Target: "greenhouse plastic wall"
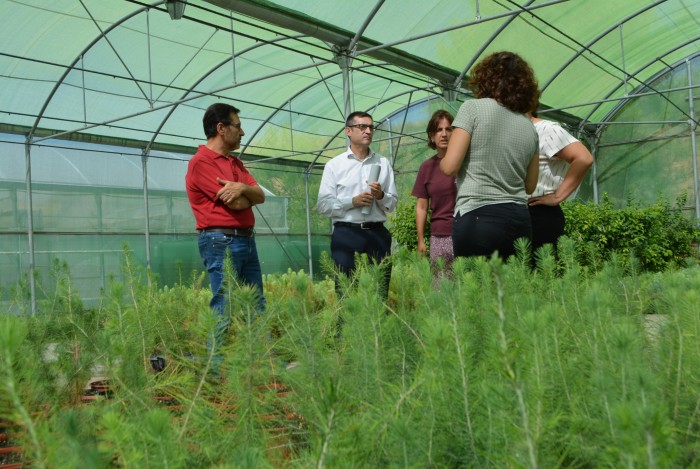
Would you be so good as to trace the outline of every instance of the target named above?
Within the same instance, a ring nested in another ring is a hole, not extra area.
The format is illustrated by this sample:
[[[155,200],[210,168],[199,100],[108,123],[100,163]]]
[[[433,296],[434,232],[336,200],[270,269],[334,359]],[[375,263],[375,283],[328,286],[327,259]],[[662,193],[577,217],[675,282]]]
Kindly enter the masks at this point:
[[[94,305],[111,279],[121,280],[125,248],[129,250],[135,263],[143,268],[147,265],[145,211],[141,157],[134,149],[55,140],[31,147],[33,235],[38,302],[49,297],[54,289],[51,273],[55,262],[64,262],[68,267],[73,287],[88,307]],[[191,282],[194,276],[202,273],[201,260],[197,251],[194,221],[184,188],[184,176],[190,155],[153,152],[148,159],[148,222],[151,270],[160,286]],[[264,274],[309,269],[306,215],[307,211],[305,167],[276,160],[272,161],[249,161],[245,164],[268,193],[265,203],[256,208],[257,243]],[[27,296],[26,292],[15,291],[15,286],[26,280],[29,271],[28,206],[24,141],[20,136],[2,135],[0,139],[0,199],[2,206],[0,232],[0,269],[3,303],[19,304],[12,296]],[[434,109],[449,107],[443,100],[416,101],[410,108],[384,119],[375,137],[374,149],[393,161],[400,201],[413,201],[410,193],[419,164],[433,153],[426,145],[425,126]],[[316,279],[326,275],[319,263],[322,251],[329,251],[331,227],[328,218],[319,215],[315,208],[322,171],[320,165],[309,172],[311,251],[312,266]]]
[[[700,59],[696,56],[692,61],[676,64],[673,69],[651,82],[651,88],[663,92],[663,97],[647,88],[641,88],[636,92],[643,95],[629,100],[606,119],[606,123],[599,132],[600,136],[595,147],[598,194],[605,194],[619,207],[625,206],[630,199],[645,204],[654,203],[660,195],[673,203],[680,195],[687,195],[685,210],[690,217],[697,217],[697,145],[694,141],[697,136],[697,127],[693,125],[689,117],[694,113],[696,118],[700,95]],[[592,173],[581,187],[579,196],[586,199],[594,198]]]
[[[32,210],[35,275],[38,301],[50,297],[53,290],[52,270],[55,262],[66,263],[73,286],[88,307],[95,303],[111,278],[121,279],[125,248],[132,252],[133,259],[140,266],[146,267],[145,215],[144,194],[142,186],[141,155],[128,154],[129,149],[56,141],[32,146]],[[160,284],[170,285],[183,281],[189,282],[193,273],[203,270],[197,249],[195,224],[184,188],[184,177],[189,156],[168,154],[149,157],[148,207],[151,270]],[[26,285],[29,271],[28,206],[24,144],[19,136],[1,135],[0,140],[0,206],[0,271],[3,303],[22,303],[15,297],[26,298],[26,292],[17,291],[17,284]],[[307,262],[305,230],[295,234],[290,231],[287,221],[289,206],[297,206],[296,199],[268,194],[265,203],[256,209],[258,244],[264,273],[303,269]],[[317,258],[327,242],[323,235],[314,242]],[[259,179],[264,174],[270,171],[260,170]]]
[[[139,266],[149,265],[159,286],[192,281],[193,276],[202,274],[193,217],[184,190],[184,176],[190,155],[151,151],[148,160],[148,234],[146,238],[142,159],[138,149],[52,140],[31,146],[34,266],[38,283],[37,300],[49,298],[53,290],[51,275],[54,262],[66,262],[75,289],[88,307],[96,303],[111,279],[121,279],[126,246]],[[621,106],[602,129],[595,147],[596,167],[578,193],[579,198],[593,198],[593,176],[597,175],[598,191],[607,193],[620,206],[631,196],[643,202],[653,202],[660,193],[671,200],[685,191],[689,194],[687,208],[693,209],[693,156],[689,120],[683,121],[683,113],[656,95],[639,97]],[[322,251],[329,251],[331,226],[315,209],[323,163],[343,149],[329,146],[315,164],[286,162],[284,157],[246,161],[246,165],[268,193],[265,203],[256,208],[257,242],[264,274],[312,268],[317,279],[326,275],[318,264]],[[2,303],[21,304],[12,297],[28,295],[14,287],[26,279],[29,271],[28,208],[24,139],[19,135],[0,135],[0,271],[2,278]],[[434,153],[426,145],[425,126],[432,112],[442,107],[456,113],[459,102],[448,103],[439,98],[414,100],[409,96],[407,107],[379,121],[372,148],[393,161],[400,202],[414,203],[410,193],[419,164]],[[689,112],[688,72],[682,65],[654,82],[655,89],[680,89],[667,94],[679,108]],[[692,81],[699,83],[696,59]],[[384,115],[380,105],[372,111],[375,116]],[[625,124],[635,119],[655,124]]]

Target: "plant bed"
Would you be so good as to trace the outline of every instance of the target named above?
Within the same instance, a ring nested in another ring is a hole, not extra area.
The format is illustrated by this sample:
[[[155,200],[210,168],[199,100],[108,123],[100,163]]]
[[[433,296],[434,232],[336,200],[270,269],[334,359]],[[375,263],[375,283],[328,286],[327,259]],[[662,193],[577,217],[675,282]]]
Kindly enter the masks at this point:
[[[222,467],[233,462],[251,467],[698,467],[697,398],[700,346],[694,332],[700,329],[699,267],[648,273],[634,267],[639,264],[613,256],[591,270],[577,261],[577,249],[569,238],[560,245],[558,257],[545,253],[534,270],[522,255],[504,264],[496,259],[459,259],[453,264],[454,277],[433,283],[428,260],[396,253],[389,299],[385,304],[376,291],[379,271],[363,264],[343,299],[337,300],[332,282],[313,282],[301,272],[266,278],[268,313],[252,322],[246,308],[249,291],[230,289],[231,338],[222,351],[221,380],[204,380],[208,368],[203,358],[213,322],[208,309],[209,292],[196,285],[161,289],[137,282],[105,290],[104,310],[89,312],[75,310],[76,301],[61,301],[66,310],[35,317],[0,317],[0,349],[10,366],[0,367],[1,404],[10,411],[26,461],[39,461],[48,467],[84,467]],[[91,380],[87,374],[102,362],[108,380]],[[290,371],[277,365],[283,356],[303,364]],[[40,352],[53,342],[53,361],[41,361]],[[161,370],[154,370],[152,356],[166,358]],[[264,333],[273,328],[277,331],[273,344]],[[340,316],[343,321],[342,335],[336,332]],[[43,411],[36,402],[51,403]],[[90,400],[78,399],[85,390]]]
[[[18,430],[17,425],[5,419],[0,418],[0,469],[6,469],[22,467],[24,459],[23,454],[22,447],[14,435]]]

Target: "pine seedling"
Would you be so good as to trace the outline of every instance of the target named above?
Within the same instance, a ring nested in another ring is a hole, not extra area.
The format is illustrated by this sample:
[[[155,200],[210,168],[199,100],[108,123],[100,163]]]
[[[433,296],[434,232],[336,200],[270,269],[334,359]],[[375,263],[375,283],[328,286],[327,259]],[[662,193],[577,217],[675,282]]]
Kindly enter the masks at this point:
[[[95,310],[85,310],[78,294],[73,289],[69,270],[67,264],[58,260],[54,260],[51,277],[54,283],[52,300],[43,303],[44,312],[28,319],[32,326],[29,337],[38,347],[37,366],[44,373],[52,378],[44,390],[45,403],[54,402],[63,402],[66,397],[73,405],[79,402],[86,383],[102,352],[97,345],[99,324],[99,315]]]
[[[24,441],[27,447],[26,452],[34,463],[34,467],[45,467],[45,458],[37,427],[31,416],[32,404],[27,398],[31,381],[27,378],[31,368],[29,363],[22,359],[23,345],[28,335],[27,324],[20,318],[7,315],[2,315],[0,321],[0,416],[20,425],[23,430]]]
[[[317,403],[316,412],[318,417],[310,422],[315,422],[318,436],[316,464],[315,465],[317,469],[322,469],[333,463],[332,448],[331,443],[337,427],[339,418],[342,418],[343,413],[343,408],[340,402],[339,389],[339,383],[330,378],[325,386],[319,390],[319,398],[314,401]]]
[[[150,368],[148,346],[149,324],[147,323],[148,311],[145,309],[152,304],[152,280],[149,276],[145,283],[142,277],[142,271],[134,264],[131,252],[126,244],[123,248],[123,263],[122,268],[126,281],[127,292],[130,302],[130,308],[137,325],[140,342],[141,351],[140,355],[143,363],[144,372],[148,372]]]
[[[503,359],[503,371],[506,378],[510,383],[514,390],[517,404],[517,408],[520,418],[520,423],[527,452],[527,456],[528,466],[532,468],[538,467],[538,457],[536,445],[536,438],[531,428],[531,419],[530,410],[527,405],[525,393],[525,388],[521,380],[521,376],[516,371],[514,356],[509,345],[509,341],[506,330],[506,312],[504,304],[505,288],[502,280],[503,276],[502,272],[503,268],[498,259],[493,258],[491,262],[493,269],[493,276],[497,294],[497,310],[499,329],[498,333],[499,337],[500,351]]]
[[[331,347],[337,316],[328,305],[327,290],[328,286],[323,283],[314,285],[306,274],[289,272],[276,281],[282,285],[277,285],[275,299],[268,304],[268,311],[273,318],[280,337],[274,344],[274,349],[278,355],[300,363],[300,367],[290,374],[290,379],[296,384],[303,385],[321,378],[338,365],[337,349]]]
[[[463,345],[456,311],[457,305],[453,305],[450,309],[450,319],[452,336],[458,361],[460,381],[459,394],[461,398],[466,426],[466,432],[469,445],[472,454],[476,456],[477,452],[472,420],[471,400],[469,396],[471,392],[469,375],[470,375],[467,364],[468,358],[467,351]]]
[[[179,444],[175,444],[176,438],[172,424],[172,417],[165,409],[153,409],[140,414],[138,418],[133,415],[121,413],[114,410],[109,410],[101,414],[98,422],[99,448],[103,454],[112,455],[113,461],[121,467],[184,467],[184,454],[185,448]]]
[[[379,293],[379,280],[383,272],[379,266],[367,266],[365,271],[358,272],[356,278],[358,285],[357,289],[350,292],[344,301],[342,314],[345,322],[342,333],[346,343],[346,349],[343,355],[346,365],[350,367],[353,378],[359,380],[355,383],[359,395],[368,398],[372,395],[381,399],[382,393],[382,386],[388,379],[385,373],[390,373],[398,358],[385,354],[389,351],[393,329],[388,323],[389,318]]]
[[[53,412],[40,427],[40,438],[44,446],[46,455],[46,463],[48,467],[88,467],[93,468],[108,467],[114,458],[114,454],[103,454],[98,447],[98,439],[95,424],[104,409],[97,406],[76,407],[62,408],[60,412]]]
[[[700,348],[696,339],[700,329],[700,308],[697,303],[700,297],[695,286],[700,276],[700,269],[694,268],[656,277],[653,293],[659,306],[655,314],[663,314],[667,319],[661,328],[655,333],[658,345],[660,368],[663,372],[666,391],[670,405],[672,418],[677,421],[686,440],[697,440],[698,428],[697,419],[700,414],[700,401],[697,397],[697,389],[700,384],[696,371],[700,365]]]
[[[436,278],[430,276],[431,266],[428,258],[403,249],[396,254],[392,254],[394,264],[392,274],[391,304],[394,311],[403,316],[412,316],[415,310],[422,307],[421,296],[422,291],[435,289],[440,290],[442,286],[440,280],[443,276]]]
[[[23,273],[16,284],[8,287],[8,291],[9,303],[7,307],[8,313],[15,313],[21,315],[29,315],[33,314],[31,307],[31,294],[28,277],[29,273]],[[35,270],[35,278],[38,278],[38,274]]]
[[[422,383],[420,400],[413,402],[417,407],[414,413],[421,421],[431,422],[428,427],[416,425],[431,432],[424,437],[429,439],[432,446],[424,450],[448,465],[478,465],[482,463],[480,441],[483,431],[478,424],[479,416],[483,410],[483,403],[479,403],[479,378],[478,369],[488,348],[490,319],[484,307],[488,302],[483,294],[483,288],[476,280],[471,271],[462,271],[460,282],[444,281],[446,287],[439,292],[428,292],[424,299],[424,307],[417,323],[418,333],[424,343],[420,349],[423,353],[416,380]],[[449,454],[449,458],[441,460]]]

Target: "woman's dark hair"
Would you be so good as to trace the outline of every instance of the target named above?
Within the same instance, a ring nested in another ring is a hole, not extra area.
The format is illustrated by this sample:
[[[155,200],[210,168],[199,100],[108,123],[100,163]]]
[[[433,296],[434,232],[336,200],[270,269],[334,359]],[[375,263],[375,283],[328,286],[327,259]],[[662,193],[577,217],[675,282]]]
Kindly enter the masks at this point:
[[[231,105],[224,103],[216,103],[209,106],[205,112],[203,119],[203,127],[205,135],[207,139],[214,137],[217,133],[217,124],[220,122],[227,125],[231,124],[231,114],[233,113],[237,115],[241,112],[239,109]]]
[[[539,99],[538,84],[533,71],[529,64],[518,55],[511,52],[503,51],[491,54],[476,65],[471,74],[467,84],[477,98],[491,98],[514,112],[525,113],[536,107]]]
[[[447,119],[451,126],[454,119],[453,115],[449,112],[443,109],[441,109],[434,112],[431,118],[428,123],[426,130],[428,137],[428,145],[432,150],[437,148],[435,144],[431,138],[431,134],[436,133],[440,122],[443,119]]]

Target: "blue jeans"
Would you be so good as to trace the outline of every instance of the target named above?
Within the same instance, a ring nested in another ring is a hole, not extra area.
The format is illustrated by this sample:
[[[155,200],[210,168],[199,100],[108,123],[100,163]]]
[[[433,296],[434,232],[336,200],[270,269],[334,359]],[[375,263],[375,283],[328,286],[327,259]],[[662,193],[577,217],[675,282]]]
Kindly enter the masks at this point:
[[[211,339],[214,339],[217,347],[221,345],[226,337],[230,321],[228,314],[224,312],[225,295],[224,280],[224,261],[228,249],[232,260],[234,273],[237,279],[245,284],[254,286],[258,292],[257,312],[264,312],[266,302],[263,292],[263,285],[261,268],[256,247],[255,237],[230,236],[219,232],[203,232],[199,234],[198,243],[199,251],[210,280],[211,289],[213,294],[210,304],[213,312],[217,317],[214,336],[208,341],[208,349],[211,353],[212,345]],[[215,366],[220,360],[220,356],[215,353]]]

